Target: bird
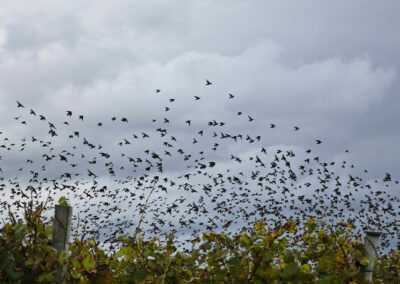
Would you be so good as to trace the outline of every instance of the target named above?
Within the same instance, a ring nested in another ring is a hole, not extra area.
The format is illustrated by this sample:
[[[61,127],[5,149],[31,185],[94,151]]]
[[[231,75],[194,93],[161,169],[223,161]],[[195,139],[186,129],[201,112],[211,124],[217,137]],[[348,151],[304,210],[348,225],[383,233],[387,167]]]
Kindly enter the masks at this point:
[[[156,89],[156,93],[160,93],[162,91],[160,89]]]
[[[213,84],[207,79],[206,80],[206,85],[208,86]]]
[[[200,98],[201,97],[195,96],[194,95],[195,100],[199,100]]]
[[[321,144],[322,142],[322,141],[317,139],[316,141],[315,139],[316,144]]]
[[[24,107],[18,100],[17,102],[17,107],[20,108],[24,108]]]
[[[9,178],[9,198],[4,198],[10,205],[18,199],[25,200],[30,198],[11,176],[13,171],[30,179],[29,184],[38,185],[36,191],[30,191],[42,199],[50,189],[57,194],[67,192],[82,218],[82,226],[90,237],[115,240],[119,234],[133,231],[137,225],[130,218],[133,208],[139,208],[145,216],[141,229],[146,233],[160,234],[172,228],[198,233],[202,230],[236,230],[239,223],[244,228],[251,228],[255,219],[267,220],[268,226],[280,223],[285,217],[285,212],[289,212],[298,220],[313,217],[322,221],[324,216],[346,220],[356,219],[362,227],[372,211],[376,226],[395,236],[396,223],[390,224],[398,214],[397,205],[399,198],[389,190],[384,189],[399,182],[389,173],[369,183],[366,169],[359,178],[355,173],[358,166],[354,163],[335,163],[318,155],[318,151],[300,150],[299,154],[287,147],[279,149],[271,145],[253,123],[241,130],[233,119],[242,112],[224,113],[224,121],[220,121],[221,114],[209,112],[206,116],[184,122],[190,126],[181,134],[178,117],[184,117],[185,113],[179,113],[177,109],[171,109],[169,118],[151,117],[136,131],[146,131],[139,135],[133,134],[130,127],[115,127],[110,135],[83,119],[79,128],[71,129],[68,122],[60,125],[56,123],[40,124],[29,124],[35,117],[25,117],[23,113],[12,114],[20,118],[11,121],[19,124],[22,119],[33,128],[24,130],[18,138],[0,136],[3,141],[0,146],[0,164],[4,156],[25,153],[33,148],[35,155],[29,155],[29,159],[22,159],[23,165],[7,164],[0,172],[0,194],[5,193],[6,173]],[[196,111],[195,104],[187,105],[187,111]],[[353,171],[346,174],[340,165],[346,166]],[[49,135],[42,136],[40,133],[50,127]],[[58,121],[54,114],[48,116],[49,121]],[[210,131],[202,127],[203,123],[214,129]],[[164,105],[154,111],[164,113]],[[108,139],[117,143],[98,143]],[[49,198],[50,207],[57,202]],[[236,167],[232,164],[238,163],[245,166]],[[202,96],[202,101],[207,102],[207,98]],[[153,196],[152,181],[155,186]]]
[[[275,124],[271,123],[270,126],[270,128],[275,128]]]
[[[230,92],[228,95],[229,95],[229,99],[230,99],[234,98],[234,94],[233,96]]]

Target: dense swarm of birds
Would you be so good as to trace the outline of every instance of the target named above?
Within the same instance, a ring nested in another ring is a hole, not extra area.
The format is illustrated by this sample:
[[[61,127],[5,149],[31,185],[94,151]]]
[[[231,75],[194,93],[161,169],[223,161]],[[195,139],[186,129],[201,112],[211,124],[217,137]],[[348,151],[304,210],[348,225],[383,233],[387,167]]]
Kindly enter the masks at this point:
[[[111,243],[120,234],[140,230],[149,234],[165,234],[172,231],[190,239],[207,230],[231,229],[232,232],[252,227],[253,221],[262,219],[272,226],[287,221],[290,216],[302,222],[310,217],[333,221],[341,220],[355,224],[359,231],[366,229],[375,229],[383,232],[381,247],[386,248],[398,237],[398,217],[399,207],[398,182],[388,173],[382,179],[370,180],[353,174],[355,166],[347,161],[324,161],[317,153],[324,141],[317,137],[310,139],[310,149],[270,146],[265,136],[273,136],[280,122],[265,121],[265,132],[254,135],[250,130],[253,123],[260,119],[253,114],[235,110],[232,119],[241,120],[249,125],[240,133],[235,132],[235,122],[213,119],[196,121],[187,117],[178,120],[173,115],[175,98],[168,98],[161,89],[156,89],[153,95],[167,102],[159,112],[160,116],[150,119],[152,128],[137,129],[134,122],[126,116],[116,114],[90,125],[86,115],[72,110],[66,110],[62,122],[55,123],[51,118],[32,109],[24,102],[16,101],[16,121],[32,133],[14,140],[5,133],[0,132],[0,214],[4,219],[9,209],[18,213],[32,198],[36,202],[46,202],[46,218],[51,221],[54,206],[60,196],[66,196],[74,211],[73,222],[73,233],[78,236],[98,238],[104,243]],[[302,126],[294,125],[286,130],[302,136]],[[113,139],[96,141],[92,134],[95,128],[104,137]],[[195,95],[192,99],[194,107],[206,99]],[[230,93],[224,95],[228,102],[235,101],[238,96]],[[33,120],[41,122],[41,130],[31,127]],[[204,93],[214,84],[206,78]],[[349,151],[343,148],[343,156],[348,155]],[[121,129],[121,134],[113,132],[115,128]],[[362,170],[362,174],[367,174],[367,170]]]

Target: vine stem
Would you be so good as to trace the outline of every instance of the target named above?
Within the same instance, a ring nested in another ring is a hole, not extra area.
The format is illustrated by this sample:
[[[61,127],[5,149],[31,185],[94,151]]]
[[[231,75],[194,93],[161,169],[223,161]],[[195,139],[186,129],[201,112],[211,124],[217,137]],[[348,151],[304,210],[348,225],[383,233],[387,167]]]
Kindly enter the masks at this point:
[[[154,179],[152,188],[145,202],[144,208],[141,213],[140,219],[138,225],[135,230],[135,233],[139,232],[140,230],[141,223],[143,222],[145,212],[147,208],[148,204],[148,202],[151,196],[155,189],[155,186],[157,182],[157,179]]]
[[[338,239],[337,238],[335,233],[329,224],[328,227],[332,234],[339,246],[343,254],[345,262],[347,267],[350,268],[350,266],[347,260],[347,256],[342,245]]]
[[[165,282],[166,275],[169,267],[172,260],[172,257],[170,256],[166,267],[162,277],[162,281],[161,284],[164,284]]]

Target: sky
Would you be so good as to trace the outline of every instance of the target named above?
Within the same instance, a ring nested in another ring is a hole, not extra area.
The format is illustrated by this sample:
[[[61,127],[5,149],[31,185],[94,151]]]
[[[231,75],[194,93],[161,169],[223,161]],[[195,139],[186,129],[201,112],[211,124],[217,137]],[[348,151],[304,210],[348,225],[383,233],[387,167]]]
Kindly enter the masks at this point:
[[[0,2],[0,132],[7,137],[29,137],[34,133],[40,136],[40,121],[29,121],[28,109],[32,109],[61,125],[66,119],[66,110],[72,110],[76,125],[94,141],[108,145],[115,145],[129,134],[149,131],[154,128],[152,120],[162,121],[166,114],[164,108],[168,105],[171,132],[181,136],[189,151],[195,151],[197,146],[191,143],[193,134],[201,129],[206,121],[225,121],[231,132],[240,133],[246,130],[251,135],[262,134],[266,145],[272,148],[285,147],[303,150],[316,147],[315,140],[319,139],[318,153],[329,160],[349,159],[360,170],[368,169],[367,180],[382,179],[387,172],[397,177],[400,171],[400,118],[399,37],[398,33],[400,2],[396,1],[264,1],[209,0],[195,1],[178,0],[164,1],[39,1],[32,5],[26,1]],[[230,152],[251,153],[252,148],[225,145],[211,157],[230,166]],[[18,167],[27,160],[25,155],[9,156],[1,167],[6,178],[18,174]],[[178,173],[182,170],[182,163],[173,160],[165,170]],[[112,125],[111,116],[126,117],[129,121],[129,127],[122,123]],[[22,114],[16,100],[26,107],[19,121],[12,118]],[[79,126],[78,114],[85,114],[85,126]],[[156,142],[147,142],[137,146],[142,150]],[[32,157],[41,155],[40,151],[32,149]],[[96,124],[101,121],[105,124],[100,132]],[[68,145],[68,140],[61,140],[60,147]],[[255,118],[250,127],[247,115]],[[277,125],[272,134],[270,126],[272,122]],[[25,117],[28,126],[18,123]],[[213,142],[204,138],[202,146]],[[205,86],[206,79],[212,82],[212,86]],[[300,127],[299,133],[292,130],[294,126]],[[184,123],[191,119],[191,129]],[[169,98],[175,98],[174,104],[169,104]],[[234,94],[234,99],[227,98],[229,93]],[[194,95],[202,98],[195,102]],[[70,131],[58,129],[62,134]]]

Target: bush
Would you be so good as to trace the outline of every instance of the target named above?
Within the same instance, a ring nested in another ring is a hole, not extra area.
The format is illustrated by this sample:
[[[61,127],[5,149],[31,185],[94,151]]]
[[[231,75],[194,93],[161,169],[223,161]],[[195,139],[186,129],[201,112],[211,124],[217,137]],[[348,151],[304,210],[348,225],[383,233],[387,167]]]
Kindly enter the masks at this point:
[[[112,241],[112,245],[119,248],[113,253],[106,253],[94,239],[83,240],[75,239],[69,246],[68,258],[63,254],[57,256],[56,250],[51,247],[52,226],[46,226],[41,219],[42,206],[33,209],[32,202],[25,210],[25,222],[17,222],[10,210],[10,222],[0,229],[0,283],[56,283],[57,266],[65,265],[67,269],[64,280],[65,283],[241,283],[364,283],[359,269],[370,261],[362,255],[363,246],[360,238],[353,234],[353,226],[339,221],[335,226],[316,222],[311,218],[302,225],[292,220],[273,229],[267,228],[263,222],[256,222],[250,232],[243,231],[231,237],[225,233],[207,232],[191,241],[189,250],[185,252],[177,250],[177,242],[173,233],[162,239],[156,237],[145,240],[143,235],[135,233],[131,236],[122,236]],[[400,252],[394,252],[377,258],[375,266],[374,279],[375,283],[399,283]]]

